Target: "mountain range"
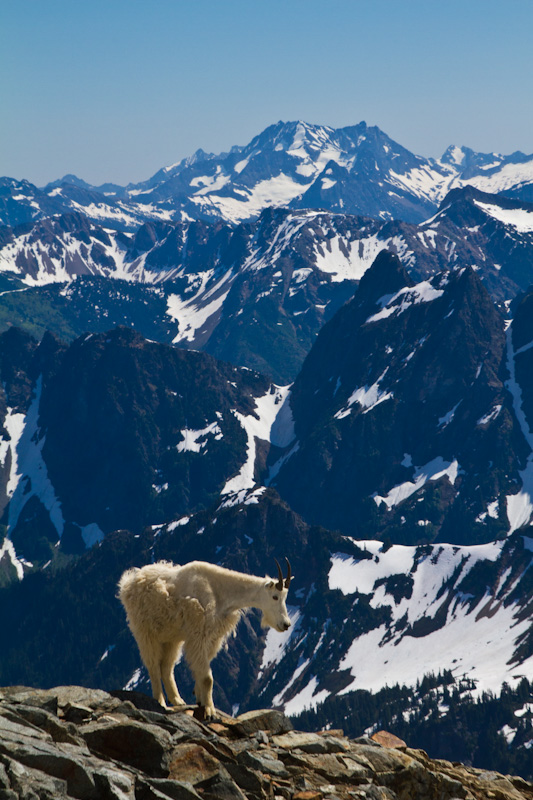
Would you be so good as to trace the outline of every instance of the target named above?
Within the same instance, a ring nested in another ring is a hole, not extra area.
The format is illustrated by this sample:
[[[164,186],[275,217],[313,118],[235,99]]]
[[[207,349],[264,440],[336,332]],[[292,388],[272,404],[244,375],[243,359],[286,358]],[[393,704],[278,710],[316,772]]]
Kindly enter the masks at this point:
[[[122,569],[161,558],[181,563],[197,557],[261,575],[273,569],[274,559],[289,556],[295,576],[289,599],[292,628],[285,634],[262,630],[256,613],[246,614],[236,638],[214,663],[219,706],[228,712],[272,704],[293,715],[329,712],[328,724],[344,726],[365,692],[403,685],[388,721],[401,732],[420,702],[433,702],[432,733],[452,721],[451,684],[462,702],[522,685],[514,707],[490,735],[521,756],[530,748],[533,574],[533,314],[533,157],[484,155],[452,146],[439,162],[417,158],[365,123],[338,131],[299,123],[277,124],[245,146],[216,157],[201,151],[140,185],[91,187],[73,176],[38,190],[27,183],[2,179],[0,203],[5,224],[0,230],[0,587],[0,683],[52,686],[59,683],[147,689],[147,681],[114,591]],[[410,690],[426,676],[432,676],[422,700]],[[190,679],[180,666],[180,684],[191,693]]]
[[[0,228],[0,329],[16,323],[39,337],[47,329],[68,340],[87,331],[104,331],[114,324],[129,324],[155,340],[208,351],[217,357],[267,373],[277,382],[286,384],[295,377],[320,328],[352,294],[358,282],[381,250],[395,252],[416,280],[462,263],[476,270],[502,311],[533,282],[533,205],[487,194],[468,187],[451,191],[435,216],[420,225],[307,210],[265,209],[256,221],[235,226],[221,222],[144,223],[135,233],[114,232],[90,221],[81,213],[61,215],[12,228]]]
[[[245,146],[233,146],[229,153],[209,154],[201,150],[173,165],[161,169],[147,181],[122,187],[110,184],[95,187],[70,174],[40,189],[27,182],[4,177],[0,183],[0,221],[11,226],[67,211],[81,211],[94,222],[122,230],[134,230],[142,220],[220,219],[234,223],[255,219],[265,207],[318,208],[330,211],[417,223],[431,216],[451,189],[469,185],[483,191],[533,203],[533,156],[517,152],[510,155],[477,153],[466,147],[450,146],[439,160],[418,157],[393,140],[378,128],[365,123],[338,129],[298,121],[271,125]]]
[[[57,681],[57,665],[51,653],[44,673],[42,654],[59,645],[45,624],[39,637],[27,633],[49,602],[70,609],[64,619],[62,647],[70,652],[71,631],[81,624],[90,641],[90,657],[81,660],[79,646],[63,659],[61,681],[140,683],[135,650],[113,596],[117,572],[129,564],[159,557],[181,562],[198,556],[257,573],[269,567],[275,555],[287,554],[296,574],[291,605],[293,624],[290,634],[261,633],[256,616],[248,617],[245,634],[220,661],[228,709],[244,691],[245,704],[274,703],[295,714],[333,697],[395,680],[411,685],[417,674],[445,669],[475,681],[479,692],[528,674],[533,656],[531,633],[531,436],[532,403],[530,294],[524,298],[506,335],[502,318],[473,269],[459,268],[415,284],[394,255],[383,253],[363,278],[353,298],[322,328],[291,390],[277,388],[258,373],[225,365],[206,354],[150,342],[126,328],[81,337],[67,347],[48,335],[39,344],[13,328],[2,335],[4,521],[8,535],[2,549],[4,597],[2,682]],[[103,588],[98,603],[83,596],[94,593],[94,581]],[[498,630],[498,648],[490,647],[491,631]],[[81,579],[81,595],[75,602],[71,592]],[[114,608],[102,626],[105,605]]]

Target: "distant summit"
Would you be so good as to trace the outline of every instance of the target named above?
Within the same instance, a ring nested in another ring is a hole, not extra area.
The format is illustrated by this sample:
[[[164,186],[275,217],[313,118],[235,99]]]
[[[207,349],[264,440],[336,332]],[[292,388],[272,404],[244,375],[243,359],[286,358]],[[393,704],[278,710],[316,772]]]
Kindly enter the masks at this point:
[[[485,192],[502,193],[520,200],[533,200],[533,156],[517,152],[507,156],[494,153],[479,153],[467,147],[451,145],[439,160],[417,156],[393,140],[377,127],[364,122],[351,126],[335,128],[298,121],[280,121],[269,126],[246,145],[231,147],[228,152],[213,154],[199,149],[192,155],[159,170],[148,180],[122,187],[109,183],[96,187],[70,174],[40,190],[30,185],[0,195],[0,221],[9,226],[50,214],[50,200],[62,211],[83,209],[94,221],[105,222],[108,227],[130,230],[149,219],[170,221],[219,218],[232,224],[256,219],[266,207],[310,208],[372,217],[384,220],[396,219],[417,224],[434,214],[449,190],[469,184]],[[71,187],[88,194],[72,198]],[[10,202],[1,202],[4,195]]]

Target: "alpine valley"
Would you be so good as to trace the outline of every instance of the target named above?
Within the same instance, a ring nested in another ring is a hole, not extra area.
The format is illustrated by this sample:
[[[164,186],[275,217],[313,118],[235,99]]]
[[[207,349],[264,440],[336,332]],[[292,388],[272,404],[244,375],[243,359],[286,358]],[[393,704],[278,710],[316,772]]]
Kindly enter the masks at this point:
[[[295,575],[288,600],[292,626],[285,634],[263,630],[255,610],[242,617],[236,637],[213,663],[216,706],[228,713],[272,706],[312,727],[340,727],[353,736],[384,727],[434,756],[533,777],[533,157],[518,153],[506,156],[451,146],[439,161],[417,157],[366,123],[341,129],[281,121],[227,154],[198,152],[138,185],[94,187],[71,175],[42,188],[6,177],[0,183],[0,568],[0,683],[46,688],[62,684],[149,691],[147,677],[115,593],[123,569],[155,560],[209,560],[241,571],[265,574],[287,555]],[[180,689],[192,701],[190,674],[179,664]]]

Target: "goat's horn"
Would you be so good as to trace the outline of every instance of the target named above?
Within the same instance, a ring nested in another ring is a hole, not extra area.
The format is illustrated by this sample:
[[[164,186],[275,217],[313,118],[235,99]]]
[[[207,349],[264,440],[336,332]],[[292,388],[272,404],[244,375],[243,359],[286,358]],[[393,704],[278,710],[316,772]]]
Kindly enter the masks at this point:
[[[280,592],[283,588],[284,579],[283,577],[283,573],[279,563],[276,558],[274,559],[277,566],[278,572],[278,584],[277,582],[276,587]]]
[[[285,557],[285,559],[287,563],[287,568],[288,572],[287,573],[287,577],[285,581],[285,588],[289,588],[291,580],[292,575],[290,562],[289,561],[287,557]]]

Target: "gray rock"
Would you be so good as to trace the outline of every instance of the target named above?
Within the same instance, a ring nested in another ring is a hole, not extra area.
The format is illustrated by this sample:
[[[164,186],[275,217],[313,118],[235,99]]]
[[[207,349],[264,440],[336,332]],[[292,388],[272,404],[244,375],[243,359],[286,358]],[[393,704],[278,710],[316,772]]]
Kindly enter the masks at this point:
[[[265,797],[269,794],[270,781],[263,775],[261,771],[255,770],[240,763],[227,763],[226,768],[234,781],[244,792],[249,792],[256,796]]]
[[[80,744],[84,741],[78,734],[76,725],[61,722],[56,715],[39,706],[33,706],[20,703],[18,704],[3,704],[0,708],[0,715],[5,716],[13,721],[27,725],[50,734],[53,740],[57,742],[68,742],[74,744]]]
[[[238,763],[271,776],[285,778],[289,776],[289,772],[283,762],[277,758],[273,752],[263,751],[250,752],[245,750],[238,757]]]
[[[32,736],[22,736],[15,731],[3,728],[0,734],[0,752],[19,764],[32,769],[41,771],[49,776],[66,781],[68,793],[82,800],[94,797],[95,793],[95,785],[91,770],[84,762],[84,752],[71,745],[54,743],[48,735],[44,733],[42,739]]]
[[[201,789],[202,793],[202,797],[206,800],[246,800],[246,797],[234,781],[230,778],[220,777],[219,776],[199,784],[197,788]]]
[[[10,783],[6,768],[4,764],[0,762],[0,789],[10,789]]]
[[[115,709],[120,705],[120,700],[101,690],[92,689],[76,686],[59,686],[52,689],[45,690],[37,689],[30,689],[26,687],[8,687],[2,690],[3,697],[11,702],[18,702],[43,708],[53,713],[57,713],[59,709],[63,710],[70,705],[84,706],[93,710],[99,709],[100,713],[105,713]]]
[[[7,800],[11,794],[16,798],[43,798],[43,800],[59,800],[67,797],[67,781],[52,777],[38,770],[26,767],[15,761],[6,760],[6,772],[10,788],[5,790],[5,794],[1,795],[2,800]]]
[[[41,690],[37,690],[32,688],[12,686],[8,687],[0,688],[0,697],[10,702],[18,702],[37,707],[42,708],[56,715],[58,710],[57,697]]]
[[[235,759],[235,755],[231,747],[217,737],[213,736],[209,738],[192,738],[188,741],[192,744],[198,744],[213,756],[221,762],[226,763]]]
[[[367,736],[362,736],[351,740],[352,744],[373,746],[376,747],[380,747],[381,745]]]
[[[93,717],[93,710],[87,706],[68,702],[63,709],[63,716],[66,721],[78,724],[85,722]]]
[[[528,800],[533,797],[533,785],[519,778],[429,758],[426,752],[405,747],[395,749],[362,737],[357,742],[346,739],[339,730],[317,734],[278,730],[285,720],[278,712],[257,712],[208,727],[182,712],[164,713],[132,704],[129,700],[77,687],[60,687],[49,690],[32,690],[25,687],[0,688],[0,800],[193,800],[388,800]]]
[[[516,786],[506,777],[498,773],[491,771],[483,771],[477,774],[478,779],[482,784],[486,785],[488,790],[493,792],[496,794],[501,793],[505,793],[509,795],[509,797],[519,797],[519,792]]]
[[[460,782],[441,772],[434,772],[425,768],[418,761],[392,772],[381,773],[379,783],[390,789],[399,797],[410,796],[419,796],[431,798],[443,798],[443,800],[452,800],[452,798],[465,798],[467,794],[466,790]]]
[[[122,702],[105,691],[76,686],[60,686],[46,691],[57,698],[59,708],[63,709],[69,706],[80,706],[106,713],[116,709]]]
[[[302,773],[299,774],[294,777],[294,785],[298,792],[305,792],[312,791],[317,789],[317,781],[311,781],[309,776]]]
[[[52,741],[52,737],[32,724],[26,723],[23,719],[19,719],[9,711],[6,713],[0,713],[0,741],[4,738],[9,741],[24,741],[27,739],[35,739],[47,741]]]
[[[115,690],[110,692],[111,696],[116,698],[123,702],[129,703],[139,710],[146,711],[151,711],[163,714],[173,713],[168,709],[163,707],[152,697],[138,691],[122,690]]]
[[[366,784],[358,787],[350,793],[354,800],[398,800],[397,795],[387,788],[371,784]],[[425,798],[420,798],[420,800],[428,800]]]
[[[113,716],[118,717],[123,716],[141,723],[148,723],[159,726],[170,733],[175,737],[179,735],[180,729],[177,724],[173,721],[171,716],[167,714],[148,710],[142,710],[129,701],[122,701],[113,712]]]
[[[346,757],[335,754],[307,754],[295,752],[290,754],[288,762],[308,772],[313,772],[334,783],[342,783],[349,782],[355,785],[367,782],[372,776],[371,770]]]
[[[168,800],[168,795],[161,791],[149,781],[146,781],[141,779],[136,782],[135,796],[135,800]]]
[[[170,734],[155,725],[139,723],[129,720],[124,722],[118,721],[90,723],[81,730],[82,734],[91,752],[103,757],[120,761],[144,772],[151,777],[168,777],[169,755],[172,742]]]
[[[213,734],[212,730],[194,718],[183,712],[176,712],[165,718],[167,720],[168,724],[172,726],[176,732],[180,732],[189,738],[194,738],[211,737]]]
[[[232,724],[232,726],[239,735],[246,736],[260,730],[269,731],[275,734],[281,734],[293,730],[293,726],[289,719],[280,711],[267,709],[251,711],[238,716]]]
[[[212,755],[201,743],[187,742],[189,743],[181,743],[174,747],[171,755],[169,777],[175,780],[189,782],[195,786],[205,781],[218,777],[228,777],[228,774],[217,757]]]
[[[379,746],[375,747],[371,745],[359,745],[351,750],[349,757],[364,766],[370,764],[373,770],[377,773],[384,773],[408,767],[412,765],[414,760],[411,756],[396,749],[390,749]]]
[[[325,735],[320,735],[313,733],[306,733],[290,732],[280,736],[274,736],[272,740],[275,745],[287,749],[298,749],[303,752],[320,754],[325,753],[347,752],[349,749],[349,745],[338,738]]]
[[[101,766],[94,774],[96,789],[98,798],[104,798],[107,800],[134,800],[135,794],[135,777],[133,773],[130,773],[111,766]]]
[[[152,779],[144,783],[147,789],[157,791],[160,795],[173,800],[201,800],[200,795],[195,791],[194,787],[190,783],[167,779]],[[144,800],[144,795],[143,790],[140,790],[138,784],[136,792],[136,800]]]

